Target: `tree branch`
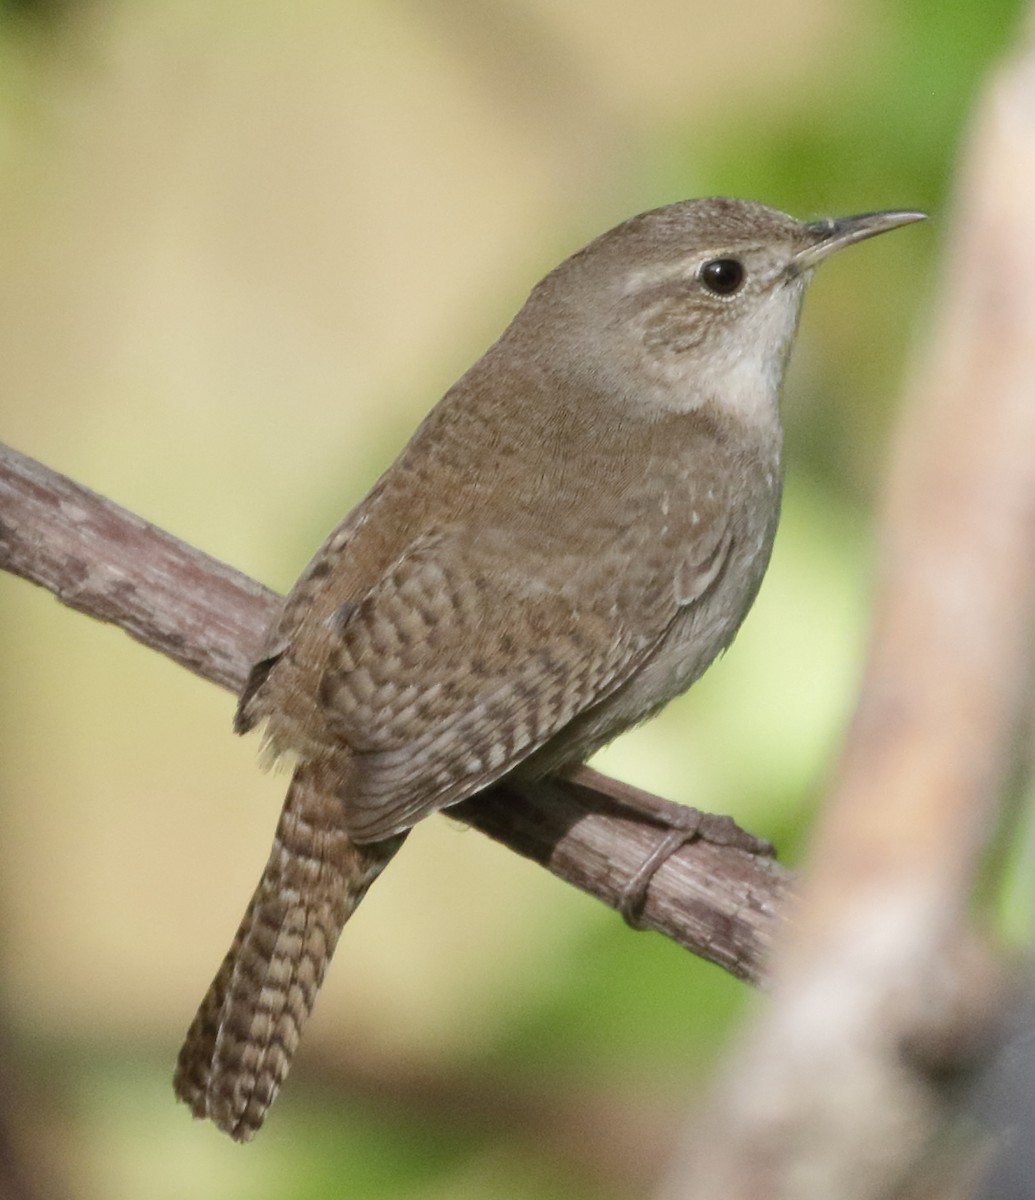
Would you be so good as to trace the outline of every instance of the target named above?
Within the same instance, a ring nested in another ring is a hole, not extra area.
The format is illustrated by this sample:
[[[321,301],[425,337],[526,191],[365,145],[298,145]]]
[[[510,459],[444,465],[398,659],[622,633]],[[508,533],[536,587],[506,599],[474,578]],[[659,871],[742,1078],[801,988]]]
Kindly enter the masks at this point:
[[[1032,687],[1032,616],[1035,611],[1035,244],[1030,201],[1035,192],[1035,40],[997,76],[979,112],[966,161],[937,335],[906,409],[885,519],[883,567],[865,676],[832,794],[820,818],[796,908],[774,957],[772,1000],[743,1040],[665,1192],[666,1200],[861,1199],[941,1195],[954,1160],[944,1134],[964,1075],[990,1047],[1010,994],[990,950],[976,943],[969,926],[971,896],[986,848],[996,829]]]
[[[162,653],[198,675],[235,692],[241,687],[279,598],[258,583],[85,488],[9,448],[0,446],[0,567],[52,591],[65,605],[120,627],[143,644]],[[450,810],[484,833],[537,862],[562,879],[617,908],[624,886],[657,843],[668,803],[583,767],[569,778],[534,786],[499,786]],[[685,846],[665,863],[654,878],[643,912],[643,925],[666,934],[700,956],[745,979],[758,982],[789,881],[788,873],[769,858],[737,847],[754,843],[723,819],[702,816],[703,837]]]

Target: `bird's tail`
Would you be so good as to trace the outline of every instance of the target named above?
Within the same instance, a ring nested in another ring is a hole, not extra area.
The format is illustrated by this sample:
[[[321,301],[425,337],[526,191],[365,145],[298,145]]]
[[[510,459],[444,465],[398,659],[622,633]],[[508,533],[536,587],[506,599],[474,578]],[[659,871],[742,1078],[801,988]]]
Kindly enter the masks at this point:
[[[232,944],[189,1029],[177,1063],[173,1084],[178,1098],[189,1106],[195,1117],[208,1118],[237,1141],[248,1141],[256,1134],[288,1071],[304,1024],[309,1016],[341,930],[369,887],[400,846],[405,835],[361,846],[351,841],[344,830],[343,805],[337,793],[338,774],[327,764],[302,764],[295,771],[279,821],[270,857]]]

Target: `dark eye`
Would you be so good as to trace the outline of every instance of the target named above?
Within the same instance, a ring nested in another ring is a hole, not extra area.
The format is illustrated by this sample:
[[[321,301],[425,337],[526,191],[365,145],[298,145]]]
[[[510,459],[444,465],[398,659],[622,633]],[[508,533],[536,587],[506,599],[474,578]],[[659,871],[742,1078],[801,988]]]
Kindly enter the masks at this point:
[[[725,258],[708,261],[700,268],[700,278],[705,287],[717,295],[728,296],[739,290],[745,279],[745,269],[739,260],[731,258]]]

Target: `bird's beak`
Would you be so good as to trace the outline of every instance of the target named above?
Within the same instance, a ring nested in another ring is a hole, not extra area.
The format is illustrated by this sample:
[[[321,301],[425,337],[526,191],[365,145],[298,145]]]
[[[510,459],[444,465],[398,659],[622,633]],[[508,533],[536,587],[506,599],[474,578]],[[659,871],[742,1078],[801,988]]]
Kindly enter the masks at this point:
[[[813,222],[805,225],[804,230],[811,241],[792,258],[788,268],[792,274],[798,275],[813,268],[826,257],[844,247],[902,226],[926,219],[926,214],[916,211],[892,210]]]

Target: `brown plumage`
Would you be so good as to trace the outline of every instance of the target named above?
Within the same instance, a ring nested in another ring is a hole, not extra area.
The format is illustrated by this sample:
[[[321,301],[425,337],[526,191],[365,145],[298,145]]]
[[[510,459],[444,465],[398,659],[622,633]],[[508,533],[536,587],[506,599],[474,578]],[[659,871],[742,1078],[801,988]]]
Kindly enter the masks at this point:
[[[259,1127],[283,1080],[343,925],[406,835],[361,847],[347,838],[331,763],[298,766],[291,781],[267,865],[230,948],[188,1032],[173,1079],[176,1092],[197,1117],[207,1117],[237,1140],[248,1140]]]
[[[318,551],[287,598],[240,699],[235,728],[242,733],[263,722],[274,752],[290,751],[298,761],[268,864],[232,946],[187,1035],[174,1080],[178,1097],[239,1140],[252,1137],[281,1084],[343,924],[415,822],[512,772],[535,777],[578,762],[690,685],[733,637],[756,593],[770,554],[779,509],[781,436],[775,397],[809,269],[830,250],[916,217],[893,213],[809,226],[758,205],[722,199],[686,202],[636,217],[592,242],[541,281],[503,336],[434,408],[395,463]]]

